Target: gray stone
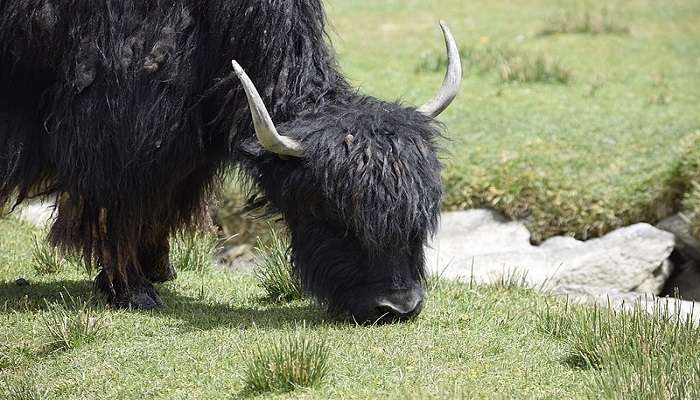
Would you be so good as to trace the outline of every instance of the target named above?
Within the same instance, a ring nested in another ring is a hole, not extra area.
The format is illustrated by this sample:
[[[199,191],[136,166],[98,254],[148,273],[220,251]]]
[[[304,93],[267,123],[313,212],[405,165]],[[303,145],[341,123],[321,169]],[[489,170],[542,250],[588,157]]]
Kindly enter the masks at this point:
[[[683,265],[677,268],[665,284],[662,294],[681,298],[681,299],[693,301],[700,301],[700,262],[693,260],[687,262]]]
[[[54,203],[47,200],[31,200],[18,206],[14,213],[19,219],[39,227],[45,227],[54,221]]]
[[[691,235],[691,230],[689,220],[684,213],[678,213],[664,219],[657,223],[656,227],[674,234],[676,241],[676,249],[682,254],[685,259],[700,260],[700,241]]]
[[[637,291],[658,294],[671,271],[671,266],[667,259],[673,249],[674,243],[673,235],[646,224],[638,224],[616,230],[601,238],[582,242],[569,237],[556,237],[548,240],[538,247],[530,244],[530,234],[522,223],[507,220],[492,210],[470,210],[443,214],[439,232],[426,250],[427,263],[429,272],[449,278],[480,283],[488,283],[500,279],[505,275],[524,275],[528,284],[545,289],[567,284],[576,284],[619,289],[623,291]]]
[[[696,326],[700,324],[700,303],[665,297],[658,297],[654,295],[616,290],[582,285],[565,285],[554,288],[550,293],[556,296],[566,298],[573,303],[596,305],[603,307],[610,307],[616,310],[632,311],[636,309],[641,309],[651,314],[660,313],[665,314],[668,309],[668,315],[680,318],[683,322],[690,318]]]

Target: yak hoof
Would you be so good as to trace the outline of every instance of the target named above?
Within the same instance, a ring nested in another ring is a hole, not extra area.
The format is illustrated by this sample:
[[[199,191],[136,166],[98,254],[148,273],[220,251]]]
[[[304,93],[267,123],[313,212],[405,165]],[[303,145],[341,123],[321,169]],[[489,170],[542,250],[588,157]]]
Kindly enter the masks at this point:
[[[106,295],[108,303],[116,308],[125,309],[133,309],[148,310],[156,308],[164,304],[155,288],[151,283],[144,279],[137,283],[130,285],[128,289],[122,290],[114,285],[109,285],[105,272],[101,271],[96,278],[95,283],[95,287],[100,291]]]
[[[131,308],[145,310],[153,309],[163,305],[163,303],[157,291],[150,282],[144,282],[137,287],[130,288],[129,305]]]
[[[164,267],[159,269],[156,271],[151,271],[147,273],[147,277],[151,282],[158,283],[162,283],[173,280],[177,278],[177,272],[173,264],[168,262]]]

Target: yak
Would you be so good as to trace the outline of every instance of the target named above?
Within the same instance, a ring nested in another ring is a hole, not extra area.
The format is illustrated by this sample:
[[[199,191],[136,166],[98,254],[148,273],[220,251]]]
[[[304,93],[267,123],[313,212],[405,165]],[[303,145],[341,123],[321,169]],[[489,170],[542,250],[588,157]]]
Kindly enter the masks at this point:
[[[224,174],[234,170],[250,183],[249,207],[275,211],[284,218],[290,237],[289,259],[305,290],[330,309],[346,313],[359,321],[408,319],[420,313],[424,302],[424,245],[438,223],[442,191],[437,141],[445,132],[435,119],[457,95],[462,72],[457,46],[448,28],[442,24],[448,55],[447,72],[442,87],[432,100],[418,108],[359,94],[339,70],[327,32],[323,0],[0,0],[0,205],[16,205],[33,197],[50,196],[56,200],[55,219],[47,236],[51,244],[65,251],[79,252],[87,263],[99,266],[94,285],[114,307],[150,309],[163,304],[153,284],[172,279],[176,273],[170,264],[168,239],[174,232],[195,227],[205,218],[205,206]]]

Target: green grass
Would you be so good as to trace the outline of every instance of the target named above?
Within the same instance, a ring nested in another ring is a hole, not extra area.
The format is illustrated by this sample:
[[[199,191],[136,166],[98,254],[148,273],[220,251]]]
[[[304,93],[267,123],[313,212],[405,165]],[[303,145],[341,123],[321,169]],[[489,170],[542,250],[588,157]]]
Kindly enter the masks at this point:
[[[292,268],[289,253],[289,244],[284,232],[279,231],[271,225],[268,225],[269,231],[269,239],[266,241],[258,237],[256,250],[255,251],[259,260],[255,270],[255,276],[259,284],[264,290],[268,299],[274,301],[281,302],[299,300],[304,297],[304,293],[301,283]]]
[[[100,336],[108,325],[109,314],[95,307],[88,301],[78,298],[73,298],[69,292],[65,297],[61,294],[61,302],[46,302],[46,310],[40,317],[44,326],[45,345],[48,351],[61,351],[74,349],[94,341]]]
[[[219,245],[219,241],[215,234],[207,231],[197,231],[193,232],[183,232],[176,235],[171,239],[171,250],[172,262],[176,265],[179,270],[188,271],[202,272],[212,267],[212,257],[216,251]]]
[[[319,385],[328,372],[329,367],[328,360],[331,349],[325,341],[318,341],[311,339],[311,333],[304,327],[293,334],[284,338],[274,339],[269,343],[263,343],[255,346],[253,350],[244,355],[247,364],[244,379],[246,388],[252,393],[277,392],[286,392],[301,388],[313,387]]]
[[[700,65],[700,3],[694,0],[586,2],[521,1],[451,0],[427,3],[421,0],[384,0],[369,3],[357,0],[329,0],[328,5],[333,40],[342,67],[354,84],[365,92],[386,99],[401,99],[408,104],[420,104],[429,99],[441,82],[443,71],[420,66],[440,64],[438,59],[444,52],[437,21],[445,18],[462,48],[481,54],[465,54],[465,60],[506,50],[533,59],[546,56],[571,74],[565,84],[551,84],[535,79],[520,79],[504,84],[497,65],[480,72],[481,64],[467,62],[461,94],[441,118],[448,128],[449,141],[444,143],[444,209],[458,209],[487,206],[527,221],[537,241],[556,234],[572,234],[580,238],[599,236],[614,228],[640,221],[653,222],[679,208],[683,193],[678,193],[676,167],[682,160],[684,139],[700,130],[700,75],[696,74]],[[563,15],[565,26],[556,30],[585,31],[580,34],[539,34],[559,15]],[[529,61],[522,64],[532,66],[538,63]]]
[[[526,287],[516,272],[504,277],[501,283],[489,286],[464,285],[431,276],[429,283],[429,299],[421,316],[410,323],[362,327],[331,317],[309,299],[280,303],[267,302],[254,274],[226,272],[215,268],[181,271],[177,280],[158,287],[168,307],[151,312],[116,312],[89,300],[93,287],[77,269],[64,269],[52,275],[38,274],[31,266],[33,236],[39,232],[26,225],[6,218],[0,224],[0,398],[76,399],[81,398],[195,398],[208,399],[249,398],[365,399],[372,398],[421,399],[464,398],[596,398],[622,390],[635,394],[648,386],[650,393],[663,394],[670,383],[678,394],[696,395],[685,382],[695,384],[691,375],[697,371],[696,350],[699,330],[661,316],[650,318],[640,314],[630,316],[555,302]],[[46,347],[54,336],[79,338],[54,341],[71,345]],[[67,327],[59,330],[70,334],[51,335],[46,328]],[[29,286],[19,286],[14,283],[19,276],[29,280]],[[579,360],[594,360],[589,368]],[[99,320],[99,328],[89,328]]]
[[[567,362],[575,367],[596,370],[594,382],[599,391],[596,397],[611,399],[631,398],[636,399],[700,399],[700,361],[695,354],[700,342],[700,329],[694,326],[690,318],[683,318],[680,314],[660,305],[650,314],[645,311],[636,310],[630,313],[617,311],[605,308],[578,306],[571,307],[566,304],[557,303],[554,310],[548,309],[540,313],[541,330],[562,340],[568,348]]]

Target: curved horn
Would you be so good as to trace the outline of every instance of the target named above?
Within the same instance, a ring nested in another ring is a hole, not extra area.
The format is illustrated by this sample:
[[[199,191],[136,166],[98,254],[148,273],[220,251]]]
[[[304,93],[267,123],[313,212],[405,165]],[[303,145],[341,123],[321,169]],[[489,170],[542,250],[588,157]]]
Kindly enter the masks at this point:
[[[460,56],[458,47],[449,29],[444,21],[440,21],[440,25],[444,35],[447,50],[448,66],[442,86],[437,94],[428,102],[416,110],[433,118],[438,116],[449,106],[456,96],[459,90],[462,76],[462,69]]]
[[[257,90],[252,82],[241,66],[234,60],[232,60],[233,68],[245,91],[253,121],[256,135],[263,147],[272,152],[281,155],[296,157],[303,157],[303,149],[299,141],[279,134]]]

